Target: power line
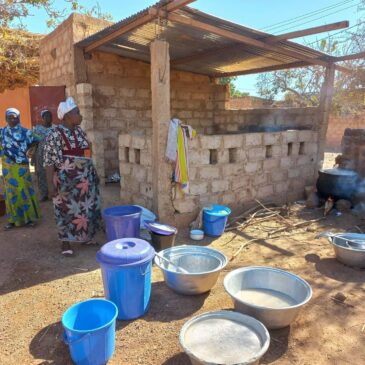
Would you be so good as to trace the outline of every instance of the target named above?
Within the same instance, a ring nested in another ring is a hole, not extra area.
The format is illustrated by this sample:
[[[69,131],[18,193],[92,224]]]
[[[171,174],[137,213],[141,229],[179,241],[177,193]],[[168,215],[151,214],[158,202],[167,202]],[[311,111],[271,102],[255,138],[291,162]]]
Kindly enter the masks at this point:
[[[282,21],[263,28],[263,30],[267,31],[273,29],[280,27],[278,28],[297,22],[297,20],[304,19],[311,17],[316,15],[333,9],[359,0],[347,0],[322,8],[316,10],[308,13],[303,14],[299,16]]]
[[[323,19],[323,15],[317,18],[313,19],[312,19],[308,21],[296,24],[290,27],[283,29],[282,28],[278,30],[274,31],[277,32],[281,33],[295,28],[299,26],[307,24],[317,20]],[[361,3],[357,3],[348,7],[343,8],[331,13],[326,14],[326,16],[336,14],[343,11],[359,5]]]

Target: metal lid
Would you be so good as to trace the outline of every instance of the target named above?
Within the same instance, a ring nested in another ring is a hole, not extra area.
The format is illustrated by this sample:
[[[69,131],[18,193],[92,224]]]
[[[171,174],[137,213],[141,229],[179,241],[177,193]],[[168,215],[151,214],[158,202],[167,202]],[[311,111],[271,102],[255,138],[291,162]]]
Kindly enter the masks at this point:
[[[153,259],[155,252],[153,248],[148,242],[141,239],[135,238],[124,238],[111,241],[102,246],[100,250],[97,253],[97,261],[101,263],[119,266],[121,265],[123,266],[140,264]]]
[[[230,208],[220,205],[213,204],[211,206],[203,208],[204,211],[210,215],[219,216],[224,217],[222,216],[227,216],[232,213],[231,212]]]
[[[145,227],[149,230],[155,233],[162,235],[170,235],[178,233],[176,228],[169,225],[163,224],[159,222],[155,221],[145,221]]]

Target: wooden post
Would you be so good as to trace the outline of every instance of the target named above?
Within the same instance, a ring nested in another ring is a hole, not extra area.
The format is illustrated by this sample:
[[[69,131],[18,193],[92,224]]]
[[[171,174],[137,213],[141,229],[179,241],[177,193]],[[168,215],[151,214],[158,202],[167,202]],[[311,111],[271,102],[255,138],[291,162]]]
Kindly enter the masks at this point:
[[[169,44],[165,41],[157,39],[152,42],[150,47],[151,57],[151,80],[152,102],[152,168],[153,206],[153,210],[160,220],[166,223],[174,224],[174,210],[172,204],[172,167],[165,159],[165,153],[169,124],[171,118],[170,103],[170,67]]]
[[[318,123],[319,123],[318,131],[319,135],[319,143],[318,156],[317,160],[319,168],[322,168],[324,158],[324,154],[326,142],[326,137],[328,126],[329,120],[334,89],[335,68],[335,64],[331,64],[330,67],[327,67],[325,73],[325,78],[321,90],[320,94],[319,117]]]

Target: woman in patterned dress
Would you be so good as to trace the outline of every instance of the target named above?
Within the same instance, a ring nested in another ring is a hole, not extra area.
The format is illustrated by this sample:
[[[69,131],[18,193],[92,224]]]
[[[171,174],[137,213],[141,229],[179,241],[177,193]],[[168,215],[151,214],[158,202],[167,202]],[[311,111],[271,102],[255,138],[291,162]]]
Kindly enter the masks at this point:
[[[28,150],[32,148],[35,144],[39,142],[39,138],[29,130],[20,126],[20,112],[14,108],[8,108],[5,115],[7,127],[0,129],[0,155],[2,159],[2,170],[4,182],[4,186],[6,209],[8,222],[4,229],[8,230],[15,227],[26,226],[30,227],[34,226],[34,221],[40,217],[40,212],[38,203],[32,183],[32,178],[29,169],[29,161],[27,155]]]
[[[33,132],[41,139],[38,145],[34,148],[33,153],[32,160],[32,164],[35,168],[35,173],[37,177],[38,189],[40,197],[41,202],[48,200],[48,189],[46,173],[45,167],[43,165],[43,161],[45,142],[47,136],[49,132],[52,125],[52,113],[46,109],[41,112],[41,116],[42,122],[33,128]]]
[[[47,175],[49,196],[53,199],[54,209],[59,238],[62,243],[62,254],[70,257],[73,253],[70,243],[75,242],[93,244],[93,238],[100,226],[101,220],[99,185],[99,180],[91,158],[91,147],[84,132],[80,126],[82,119],[79,109],[70,96],[65,102],[61,102],[58,108],[58,116],[62,124],[52,127],[46,139],[44,154],[44,166],[46,167]]]

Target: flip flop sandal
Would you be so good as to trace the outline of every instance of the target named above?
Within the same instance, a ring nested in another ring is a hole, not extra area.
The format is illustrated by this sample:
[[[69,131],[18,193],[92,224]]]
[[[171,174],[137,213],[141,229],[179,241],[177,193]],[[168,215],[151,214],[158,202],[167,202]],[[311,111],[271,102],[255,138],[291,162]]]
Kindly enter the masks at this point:
[[[63,256],[68,257],[72,257],[74,253],[72,249],[66,249],[68,250],[63,250],[62,253]]]
[[[16,227],[15,226],[13,223],[9,223],[4,226],[4,230],[7,231],[12,229]]]
[[[28,222],[28,224],[27,222],[25,226],[29,228],[34,228],[35,227],[35,223],[33,222]]]

